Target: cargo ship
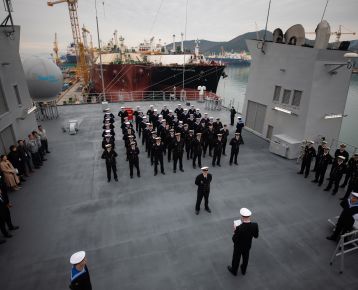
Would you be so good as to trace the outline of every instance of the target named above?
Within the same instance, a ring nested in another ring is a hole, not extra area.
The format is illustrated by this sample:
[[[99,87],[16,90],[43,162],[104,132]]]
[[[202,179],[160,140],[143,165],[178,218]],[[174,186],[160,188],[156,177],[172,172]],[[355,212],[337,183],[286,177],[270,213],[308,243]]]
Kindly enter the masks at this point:
[[[206,86],[206,91],[216,93],[220,78],[226,76],[224,72],[225,65],[216,61],[208,60],[199,51],[199,46],[197,41],[194,53],[183,52],[175,53],[167,53],[160,50],[151,50],[149,46],[144,50],[142,45],[137,51],[109,52],[102,55],[102,65],[105,91],[108,95],[120,92],[129,92],[165,91],[163,92],[175,91],[179,92],[183,90],[188,91],[197,91],[198,86]],[[102,93],[101,67],[99,58],[98,57],[91,71],[92,81],[92,92],[97,93]]]

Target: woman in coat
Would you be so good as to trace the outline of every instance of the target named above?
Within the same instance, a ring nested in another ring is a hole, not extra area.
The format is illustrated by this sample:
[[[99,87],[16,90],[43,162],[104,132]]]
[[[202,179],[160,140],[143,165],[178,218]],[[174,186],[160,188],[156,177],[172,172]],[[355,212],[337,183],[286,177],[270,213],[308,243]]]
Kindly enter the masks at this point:
[[[7,186],[12,190],[19,190],[20,188],[18,185],[20,182],[15,169],[11,163],[12,162],[8,161],[7,156],[3,155],[1,155],[0,158],[0,169],[3,173],[4,175],[4,179]]]

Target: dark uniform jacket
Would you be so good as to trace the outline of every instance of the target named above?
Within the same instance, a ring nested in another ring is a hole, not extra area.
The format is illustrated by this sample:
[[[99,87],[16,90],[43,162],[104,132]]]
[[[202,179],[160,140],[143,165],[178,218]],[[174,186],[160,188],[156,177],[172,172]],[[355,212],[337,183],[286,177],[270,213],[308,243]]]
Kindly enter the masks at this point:
[[[138,157],[138,156],[140,152],[139,153],[139,148],[137,147],[134,149],[131,148],[131,147],[127,150],[127,154],[129,162],[135,162],[139,160]]]
[[[179,142],[176,138],[175,138],[172,144],[173,144],[172,149],[173,147],[173,154],[178,155],[182,155],[184,151],[184,142],[183,138],[180,138]]]
[[[102,136],[103,137],[108,134],[111,135],[111,136],[115,136],[115,133],[113,129],[108,129],[111,131],[108,133],[106,131],[107,129],[103,131]]]
[[[235,153],[238,149],[239,151],[239,148],[241,144],[241,139],[239,138],[240,139],[236,139],[235,137],[231,139],[230,144],[232,147],[232,151],[233,149]]]
[[[345,157],[344,163],[347,163],[349,159],[349,153],[345,150],[342,152],[340,152],[340,149],[337,149],[335,152],[335,158],[334,162],[336,166],[337,162],[338,156],[342,156]]]
[[[311,161],[313,157],[317,156],[316,155],[316,152],[314,148],[312,147],[305,146],[303,158],[304,159],[308,161]]]
[[[214,143],[214,153],[219,154],[221,153],[223,148],[223,144],[222,140],[215,140]]]
[[[128,113],[125,109],[124,111],[119,111],[118,115],[121,119],[121,123],[125,122],[124,121],[124,118],[127,117],[128,117]]]
[[[236,133],[240,133],[241,135],[242,131],[243,126],[244,128],[244,123],[242,122],[238,122],[236,126]]]
[[[158,145],[155,143],[154,145],[153,143],[152,150],[152,156],[156,159],[157,159],[161,156],[163,156],[164,150],[164,146],[161,142],[160,145]]]
[[[74,271],[72,271],[71,279],[71,283],[69,287],[72,290],[92,290],[92,288],[89,273],[87,266],[86,265],[84,269],[85,270],[83,273],[79,274],[76,275]]]
[[[335,179],[340,179],[346,171],[346,165],[343,161],[342,163],[338,165],[338,162],[336,166],[337,167],[334,167],[330,174],[330,178]]]
[[[318,161],[318,165],[317,165],[320,170],[326,170],[329,164],[331,164],[333,159],[331,155],[328,152],[326,155],[324,154],[321,155]]]
[[[102,148],[105,149],[106,149],[106,145],[110,144],[112,147],[113,150],[115,148],[115,144],[113,140],[111,138],[107,143],[107,141],[104,137],[104,140],[102,142]]]
[[[197,191],[199,192],[197,193],[209,193],[210,191],[210,184],[212,180],[212,175],[209,173],[208,172],[206,179],[203,174],[199,174],[196,178],[195,183],[198,187]]]
[[[342,222],[343,223],[345,228],[350,228],[354,225],[355,219],[354,220],[354,215],[358,214],[358,204],[351,204],[349,200],[348,199],[344,199],[340,204],[343,209],[339,218]]]
[[[109,123],[109,128],[108,129],[110,130],[114,129],[115,127],[113,124]],[[105,126],[107,125],[103,125],[102,129],[105,130],[108,128]]]
[[[203,140],[201,137],[200,141],[196,138],[194,138],[192,142],[192,149],[195,154],[200,155],[201,155],[203,148]]]
[[[115,158],[119,155],[113,150],[112,149],[109,153],[106,149],[102,154],[101,158],[106,160],[106,164],[114,164],[116,163],[116,159]]]
[[[240,249],[244,251],[250,250],[252,243],[252,238],[258,238],[259,232],[258,228],[258,224],[253,222],[248,222],[250,223],[243,223],[240,225],[236,227],[232,240],[234,244],[234,247]]]
[[[231,117],[234,117],[237,112],[236,111],[233,107],[231,110],[230,108],[230,113]]]

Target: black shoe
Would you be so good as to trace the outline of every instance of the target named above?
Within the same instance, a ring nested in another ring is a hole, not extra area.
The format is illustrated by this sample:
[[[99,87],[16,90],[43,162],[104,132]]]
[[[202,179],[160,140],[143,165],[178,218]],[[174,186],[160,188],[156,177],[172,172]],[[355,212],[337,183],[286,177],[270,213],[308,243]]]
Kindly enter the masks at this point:
[[[318,183],[319,188],[321,185],[322,187],[322,183]]]
[[[230,162],[230,166],[232,166],[232,162]]]
[[[47,159],[45,158],[43,159],[41,160],[43,161],[47,161]]]
[[[345,197],[341,197],[343,198],[340,198],[338,199],[342,201],[345,200]]]
[[[307,178],[308,176],[309,175],[305,175],[304,178]]]
[[[329,188],[325,188],[324,191],[329,191],[330,189]]]
[[[316,180],[312,180],[311,182],[316,183],[319,181],[315,179]]]
[[[114,178],[116,182],[118,182],[118,178],[116,178],[118,177]]]
[[[0,240],[0,244],[2,244],[6,242],[6,240]]]
[[[343,184],[339,187],[341,188],[345,188],[346,186],[347,185]]]
[[[193,168],[196,169],[196,165],[193,165]]]
[[[133,175],[131,175],[130,178],[133,179]]]
[[[209,213],[211,213],[211,209],[209,208],[204,209]]]
[[[299,172],[301,171],[297,172],[297,174],[303,174],[303,172]]]
[[[110,180],[110,179],[108,179],[107,181],[109,184]]]
[[[179,170],[182,172],[184,172],[184,170],[182,169]]]
[[[234,273],[231,266],[227,266],[228,271],[234,276],[237,276],[237,273]]]
[[[4,235],[4,237],[9,238],[13,237],[12,236],[11,234],[7,233],[8,234]]]
[[[20,229],[19,228],[19,226],[12,226],[12,227],[8,229],[11,231]]]
[[[233,164],[238,165],[238,163],[236,162]]]
[[[331,235],[333,236],[329,236],[325,238],[328,240],[336,241],[337,240],[335,236]]]
[[[137,173],[137,177],[141,178],[139,177],[141,177],[140,173]]]
[[[212,164],[213,167],[215,167],[215,164]]]
[[[52,153],[50,151],[46,151],[46,153]]]
[[[160,173],[164,174],[162,175],[165,175],[165,172],[164,171]]]
[[[173,170],[173,173],[176,173],[176,170]]]
[[[336,195],[337,191],[333,191],[332,194],[333,196]]]
[[[217,166],[221,167],[220,163],[219,165],[218,163]]]
[[[245,275],[246,274],[246,270],[244,270],[242,264],[240,267],[242,275]]]
[[[155,172],[154,175],[155,177],[157,174],[157,172]]]
[[[196,210],[195,213],[197,215],[199,215],[199,210]]]

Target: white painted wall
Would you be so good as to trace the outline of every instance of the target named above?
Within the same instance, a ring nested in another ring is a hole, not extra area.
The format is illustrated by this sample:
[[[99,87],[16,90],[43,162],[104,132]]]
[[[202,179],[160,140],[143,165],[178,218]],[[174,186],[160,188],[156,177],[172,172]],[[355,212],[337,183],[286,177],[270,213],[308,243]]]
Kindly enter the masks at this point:
[[[22,115],[24,110],[26,110],[32,106],[32,100],[29,93],[22,65],[19,53],[20,27],[15,25],[15,32],[12,39],[6,36],[4,32],[9,30],[9,28],[0,28],[0,81],[1,81],[9,111],[0,116],[0,131],[12,124],[16,140],[17,139],[24,139],[32,131],[37,128],[37,122],[34,113],[28,114],[25,120],[18,119]],[[17,83],[19,90],[22,104],[19,106],[13,87]]]

